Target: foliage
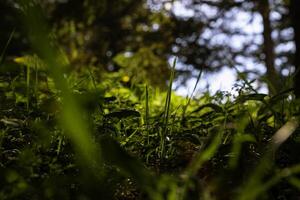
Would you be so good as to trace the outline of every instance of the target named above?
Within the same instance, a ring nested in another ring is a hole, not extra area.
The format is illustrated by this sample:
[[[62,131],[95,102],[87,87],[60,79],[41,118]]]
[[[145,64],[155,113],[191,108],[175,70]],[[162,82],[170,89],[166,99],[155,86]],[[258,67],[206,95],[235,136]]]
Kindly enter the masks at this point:
[[[130,0],[118,0],[112,1],[102,0],[96,1],[90,0],[54,1],[38,1],[51,25],[51,31],[62,46],[72,65],[76,69],[89,65],[94,65],[105,71],[117,71],[125,67],[129,74],[136,73],[137,69],[142,72],[141,80],[145,79],[155,86],[164,87],[169,73],[165,64],[171,56],[176,56],[180,65],[176,72],[181,82],[185,84],[189,77],[194,76],[193,70],[204,70],[208,72],[218,71],[227,66],[243,73],[249,78],[256,77],[259,88],[264,83],[268,84],[269,91],[275,94],[290,87],[293,82],[284,80],[295,72],[293,54],[294,49],[292,28],[293,24],[289,14],[289,1],[278,0],[270,2],[265,0],[261,1],[254,0],[242,2],[237,0],[229,1],[219,1],[193,0],[189,1],[179,0],[170,1],[166,0],[159,1],[147,0],[140,1]],[[1,11],[5,17],[0,23],[1,31],[0,43],[4,44],[12,32],[13,45],[8,46],[6,56],[20,55],[25,51],[31,51],[29,42],[24,35],[17,16],[18,1],[3,0],[0,4]],[[129,55],[133,56],[132,62],[120,63],[119,60]],[[190,14],[186,16],[178,14],[178,5]],[[159,73],[163,76],[155,76]]]
[[[186,99],[172,95],[168,116],[164,114],[165,108],[162,103],[167,94],[149,88],[147,97],[144,85],[133,85],[129,88],[123,85],[121,75],[118,81],[110,79],[100,82],[91,77],[97,77],[96,72],[87,71],[79,73],[73,71],[66,79],[73,96],[84,110],[88,111],[88,115],[81,114],[91,131],[93,143],[100,145],[102,154],[102,162],[98,163],[103,170],[100,179],[94,177],[93,170],[89,176],[87,170],[93,169],[91,161],[81,164],[77,162],[85,155],[78,154],[77,145],[66,132],[68,128],[57,123],[60,119],[65,105],[61,91],[52,88],[40,87],[36,92],[41,95],[30,93],[38,101],[30,101],[28,112],[24,103],[17,101],[16,96],[5,95],[11,92],[25,96],[26,89],[17,91],[9,85],[2,84],[1,89],[2,98],[1,119],[1,176],[5,187],[1,189],[1,199],[27,198],[34,199],[67,199],[81,196],[90,199],[98,199],[100,191],[104,198],[139,199],[184,199],[213,198],[222,199],[228,197],[243,199],[272,198],[272,196],[284,195],[288,198],[298,194],[297,189],[282,190],[276,195],[276,187],[287,188],[287,183],[297,186],[298,161],[297,148],[299,142],[296,135],[280,148],[272,159],[264,157],[269,141],[276,129],[280,128],[296,111],[297,105],[289,96],[289,91],[271,99],[266,95],[254,93],[246,88],[237,88],[241,93],[235,98],[223,92],[214,97],[207,95],[191,99],[183,117],[183,112]],[[259,166],[261,162],[269,162],[266,167],[255,179],[249,190],[247,184],[252,178],[252,170]],[[161,154],[161,133],[164,133],[164,154]],[[67,117],[71,120],[80,116],[73,114]],[[146,119],[146,98],[148,102],[148,115]],[[156,180],[148,177],[150,174],[158,176]],[[17,76],[17,82],[21,82],[23,78]],[[40,94],[47,90],[47,97]],[[167,125],[163,116],[168,117]],[[263,188],[255,193],[255,188]],[[148,171],[143,172],[145,165]],[[261,187],[266,184],[270,186]]]
[[[126,67],[130,63],[148,62],[154,66],[158,64],[134,56],[127,58],[122,55],[115,57],[120,66],[124,65],[125,70],[103,74],[102,70],[92,65],[77,70],[73,69],[53,37],[48,37],[49,30],[43,18],[39,16],[40,10],[37,4],[25,0],[20,2],[23,24],[27,28],[29,41],[35,53],[15,58],[15,64],[4,62],[1,67],[0,78],[0,199],[151,199],[155,200],[172,199],[273,199],[279,197],[294,199],[299,196],[299,157],[297,153],[300,143],[298,126],[299,102],[294,98],[291,88],[273,96],[258,93],[252,86],[250,82],[245,80],[235,86],[237,95],[219,91],[215,96],[203,92],[200,96],[181,97],[174,94],[172,86],[175,75],[176,59],[169,69],[170,75],[167,91],[152,87],[141,79],[137,81]],[[275,136],[283,133],[292,136],[276,143]],[[139,53],[145,55],[148,49],[140,49]],[[197,83],[202,77],[200,72]],[[286,130],[287,125],[292,126]]]

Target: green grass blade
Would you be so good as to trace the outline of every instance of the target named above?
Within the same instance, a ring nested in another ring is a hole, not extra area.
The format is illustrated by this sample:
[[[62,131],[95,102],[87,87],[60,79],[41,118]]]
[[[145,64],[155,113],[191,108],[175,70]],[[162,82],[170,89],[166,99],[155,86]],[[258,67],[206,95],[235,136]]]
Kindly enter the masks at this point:
[[[4,61],[4,57],[6,56],[4,56],[9,45],[12,39],[15,32],[15,27],[10,34],[10,35],[4,47],[0,57],[0,67]]]
[[[28,64],[26,67],[27,72],[26,76],[26,80],[27,94],[27,100],[26,105],[27,111],[29,110],[30,96],[30,67]]]
[[[197,77],[197,79],[192,92],[187,101],[186,105],[183,107],[182,120],[182,122],[185,117],[185,114],[187,109],[194,94],[194,92],[195,92],[200,80],[200,79],[202,75],[202,71],[203,73],[202,67]]]
[[[149,138],[149,96],[148,87],[146,84],[145,93],[145,109],[146,107],[145,116],[145,122],[147,134],[147,144],[149,144],[150,143]]]
[[[163,129],[161,135],[161,143],[160,154],[161,158],[163,158],[165,153],[165,139],[168,130],[168,126],[170,109],[171,100],[172,92],[172,87],[175,75],[175,70],[177,59],[176,57],[173,62],[172,68],[171,70],[171,74],[168,87],[168,90],[165,103],[164,110],[164,118]]]
[[[59,119],[62,127],[75,146],[75,150],[80,155],[81,163],[83,163],[87,166],[94,166],[100,158],[100,150],[96,146],[92,139],[87,123],[84,117],[84,111],[80,106],[79,102],[74,98],[66,80],[63,76],[67,64],[64,61],[62,53],[58,48],[54,41],[47,40],[49,31],[40,9],[36,4],[28,0],[19,1],[22,8],[22,19],[25,26],[31,34],[28,34],[29,40],[33,48],[37,53],[40,58],[44,61],[54,81],[57,88],[61,91],[62,97],[62,104],[60,117]]]

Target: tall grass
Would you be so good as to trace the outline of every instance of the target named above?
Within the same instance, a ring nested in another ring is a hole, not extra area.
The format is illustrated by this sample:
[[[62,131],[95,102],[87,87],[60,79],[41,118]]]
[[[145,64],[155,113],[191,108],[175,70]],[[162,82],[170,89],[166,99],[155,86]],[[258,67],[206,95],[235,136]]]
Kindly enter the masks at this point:
[[[165,150],[166,136],[168,132],[169,126],[168,127],[169,122],[170,108],[171,104],[172,88],[173,83],[175,75],[175,70],[177,58],[175,58],[172,65],[170,78],[169,81],[167,94],[165,102],[163,119],[163,129],[160,136],[160,155],[163,160],[165,156]]]
[[[149,104],[149,94],[148,87],[146,84],[145,91],[145,122],[147,134],[147,144],[149,145],[150,141],[149,130],[150,132],[149,127],[149,123],[150,125],[149,120],[150,115]]]
[[[187,109],[190,104],[191,100],[193,97],[198,85],[202,75],[203,70],[201,69],[203,68],[201,68],[197,77],[196,82],[193,89],[191,94],[189,95],[191,96],[188,96],[186,104],[183,107],[182,115],[182,119],[181,121],[183,122],[186,116],[185,116]]]
[[[79,103],[73,96],[68,86],[66,79],[63,77],[64,71],[67,67],[66,62],[64,62],[64,56],[55,43],[55,41],[50,41],[49,36],[50,32],[46,22],[43,19],[41,10],[35,2],[23,0],[25,1],[20,1],[21,8],[20,15],[27,30],[28,36],[32,46],[35,50],[40,58],[43,60],[55,83],[57,89],[61,90],[63,102],[62,101],[60,121],[63,128],[66,129],[66,133],[75,145],[81,158],[83,163],[89,163],[88,166],[93,166],[95,162],[99,161],[101,153],[92,140],[90,132],[83,116],[84,110],[80,107]],[[30,72],[28,66],[27,75],[27,85],[29,85],[30,77]]]
[[[29,39],[33,48],[37,54],[44,62],[50,75],[53,79],[56,87],[60,92],[62,101],[60,108],[60,116],[57,116],[60,126],[64,131],[66,135],[71,141],[77,154],[77,159],[82,167],[82,172],[88,173],[88,177],[94,177],[96,180],[104,182],[103,177],[105,172],[103,169],[104,163],[116,166],[123,171],[121,172],[129,176],[134,177],[144,191],[148,192],[149,196],[154,195],[156,199],[162,199],[160,193],[157,193],[155,189],[154,178],[141,164],[130,156],[110,137],[101,137],[100,142],[96,143],[93,139],[91,130],[88,125],[87,119],[85,118],[88,114],[75,97],[69,87],[66,78],[62,75],[66,74],[66,69],[68,64],[65,60],[65,56],[54,40],[49,38],[48,32],[50,32],[42,16],[41,9],[34,1],[26,0],[21,1],[21,9],[20,14],[24,25],[27,29]],[[95,80],[91,76],[94,86],[96,86]],[[93,182],[93,178],[88,180]],[[168,119],[168,113],[165,118]],[[170,89],[169,94],[172,93]],[[170,96],[168,101],[170,102]]]

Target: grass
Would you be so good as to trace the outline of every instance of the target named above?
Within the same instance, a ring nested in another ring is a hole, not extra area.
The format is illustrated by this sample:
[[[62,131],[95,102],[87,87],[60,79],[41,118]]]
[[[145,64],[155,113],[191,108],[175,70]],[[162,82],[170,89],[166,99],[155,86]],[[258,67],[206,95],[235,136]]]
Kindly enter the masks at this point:
[[[168,129],[169,125],[169,120],[170,110],[172,91],[172,87],[175,74],[176,61],[176,57],[173,62],[170,79],[169,82],[167,94],[165,102],[164,111],[164,116],[163,114],[164,119],[163,123],[163,127],[160,138],[161,147],[160,148],[160,155],[162,159],[165,157],[165,146]]]
[[[0,83],[1,104],[0,135],[0,178],[1,182],[0,199],[151,199],[155,200],[214,199],[273,199],[281,195],[289,200],[299,196],[299,139],[298,119],[294,117],[298,113],[299,105],[291,96],[291,91],[287,90],[272,97],[254,91],[249,81],[235,88],[240,92],[237,97],[221,92],[214,96],[204,93],[200,96],[193,96],[201,76],[200,72],[192,94],[188,99],[172,94],[172,86],[175,75],[176,58],[173,63],[167,91],[162,92],[148,86],[131,83],[130,87],[122,85],[122,74],[115,73],[103,75],[100,81],[96,69],[87,67],[80,72],[70,71],[64,55],[56,43],[45,39],[48,33],[45,21],[38,15],[39,11],[36,6],[28,6],[23,18],[25,27],[33,27],[28,38],[41,61],[27,64],[26,82],[18,77],[23,73],[21,67],[16,72],[6,71],[1,77],[8,75],[12,77]],[[37,80],[42,73],[38,67],[46,67],[47,80],[53,80],[55,86],[47,87]],[[25,101],[19,101],[17,96],[27,97]],[[281,138],[274,151],[274,142]],[[34,70],[35,82],[30,78]],[[36,97],[36,102],[30,101]]]

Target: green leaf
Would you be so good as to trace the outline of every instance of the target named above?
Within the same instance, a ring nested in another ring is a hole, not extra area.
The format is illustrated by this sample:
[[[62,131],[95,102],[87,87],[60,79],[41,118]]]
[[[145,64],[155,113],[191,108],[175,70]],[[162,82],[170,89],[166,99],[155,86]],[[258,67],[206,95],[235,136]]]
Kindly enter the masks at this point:
[[[220,113],[224,112],[223,111],[222,107],[221,107],[217,105],[212,103],[208,103],[208,104],[203,105],[199,107],[193,111],[191,112],[194,113],[198,112],[204,109],[205,108],[211,108],[215,111]]]
[[[237,98],[237,102],[244,103],[246,101],[252,100],[257,101],[263,101],[264,99],[267,95],[265,94],[251,94],[247,95],[241,95]]]
[[[140,117],[141,115],[138,111],[126,109],[123,109],[123,110],[111,112],[111,113],[105,115],[105,117],[110,118],[116,118],[121,119],[131,117]]]

